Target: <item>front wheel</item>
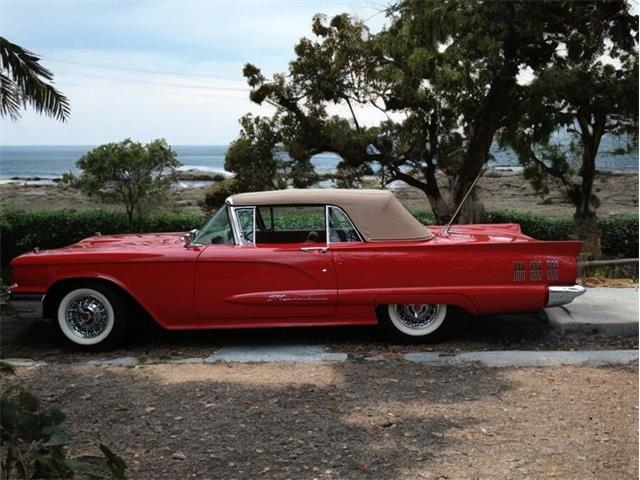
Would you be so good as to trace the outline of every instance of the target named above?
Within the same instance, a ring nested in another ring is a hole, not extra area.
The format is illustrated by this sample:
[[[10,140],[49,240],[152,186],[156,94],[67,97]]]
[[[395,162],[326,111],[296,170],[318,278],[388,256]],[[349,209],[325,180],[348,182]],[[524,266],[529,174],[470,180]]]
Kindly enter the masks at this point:
[[[434,338],[436,332],[442,325],[445,319],[447,312],[447,304],[391,304],[379,308],[378,313],[381,324],[385,330],[398,340],[405,341],[418,341],[422,339],[430,339]]]
[[[122,340],[125,332],[125,323],[122,317],[126,312],[126,301],[116,289],[101,285],[91,285],[91,288],[83,287],[71,288],[60,294],[56,312],[57,326],[65,341],[73,346],[86,349],[111,346]]]

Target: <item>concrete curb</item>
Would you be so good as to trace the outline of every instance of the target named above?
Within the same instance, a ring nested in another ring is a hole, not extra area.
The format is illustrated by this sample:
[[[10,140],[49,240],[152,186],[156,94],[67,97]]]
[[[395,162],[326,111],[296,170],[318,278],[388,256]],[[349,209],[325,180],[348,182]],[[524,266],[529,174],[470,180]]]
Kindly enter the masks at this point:
[[[638,361],[638,350],[592,350],[590,351],[490,351],[468,352],[452,355],[446,355],[435,352],[420,352],[408,353],[399,358],[391,359],[380,356],[366,357],[367,362],[392,362],[400,360],[427,366],[463,366],[473,364],[479,364],[489,367],[531,367],[627,365]],[[108,359],[95,359],[71,364],[100,367],[127,367],[168,364],[176,365],[226,363],[298,363],[302,364],[317,363],[341,363],[347,361],[349,354],[326,352],[320,347],[283,346],[285,347],[270,347],[251,351],[237,347],[224,348],[205,358],[188,358],[164,361],[156,360],[141,362],[135,357],[123,357]],[[30,368],[46,366],[47,363],[30,359],[8,358],[1,361],[17,368]]]
[[[573,333],[584,333],[588,334],[595,333],[607,336],[638,336],[639,331],[638,288],[588,288],[586,293],[570,304],[562,307],[546,308],[545,312],[551,326],[562,334]]]
[[[225,362],[230,363],[310,363],[333,362],[345,362],[349,356],[345,353],[336,353],[326,352],[322,346],[294,345],[279,345],[277,346],[265,345],[263,346],[254,346],[250,349],[243,347],[222,347],[210,356],[204,359],[205,363]]]
[[[638,350],[607,350],[591,351],[493,351],[461,353],[453,356],[442,356],[435,352],[426,352],[408,353],[403,357],[409,362],[432,366],[459,366],[478,363],[488,367],[526,367],[549,366],[580,366],[625,365],[638,361]]]

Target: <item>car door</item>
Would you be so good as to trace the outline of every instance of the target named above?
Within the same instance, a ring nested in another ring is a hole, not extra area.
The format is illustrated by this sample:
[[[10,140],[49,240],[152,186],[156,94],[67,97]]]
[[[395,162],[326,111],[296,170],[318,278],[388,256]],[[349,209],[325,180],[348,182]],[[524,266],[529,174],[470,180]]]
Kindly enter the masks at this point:
[[[252,207],[230,207],[231,220],[236,223],[236,236],[241,237],[240,242],[232,245],[205,245],[196,265],[194,295],[196,312],[200,318],[221,321],[233,319],[274,321],[282,318],[285,323],[295,317],[320,318],[331,315],[337,304],[337,286],[332,254],[325,240],[311,241],[300,241],[305,230],[299,228],[287,230],[280,227],[271,210],[271,229],[267,228],[260,216],[261,227],[255,220],[260,211]],[[303,214],[325,211],[322,205],[317,212],[296,211],[296,221],[305,228]]]

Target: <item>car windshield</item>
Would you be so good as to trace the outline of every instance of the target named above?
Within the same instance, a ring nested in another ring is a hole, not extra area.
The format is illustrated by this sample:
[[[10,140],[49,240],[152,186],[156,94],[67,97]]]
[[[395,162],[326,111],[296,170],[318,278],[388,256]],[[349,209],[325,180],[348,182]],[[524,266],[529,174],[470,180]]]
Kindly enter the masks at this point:
[[[228,207],[225,206],[219,209],[204,226],[198,233],[194,239],[194,243],[203,244],[230,244],[234,243],[234,239],[229,220],[228,211]]]

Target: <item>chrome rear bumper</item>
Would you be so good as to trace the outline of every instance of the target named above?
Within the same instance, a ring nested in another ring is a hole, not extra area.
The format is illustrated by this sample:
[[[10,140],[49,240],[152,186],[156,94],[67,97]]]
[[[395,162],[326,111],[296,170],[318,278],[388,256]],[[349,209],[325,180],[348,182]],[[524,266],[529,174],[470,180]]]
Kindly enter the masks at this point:
[[[10,294],[8,300],[8,304],[19,317],[32,319],[33,318],[37,318],[41,319],[43,316],[43,304],[44,294],[35,294],[21,293],[19,294]]]
[[[573,286],[552,286],[548,288],[548,300],[545,307],[551,307],[564,305],[572,302],[576,298],[587,292],[585,288],[579,285],[575,285]]]

